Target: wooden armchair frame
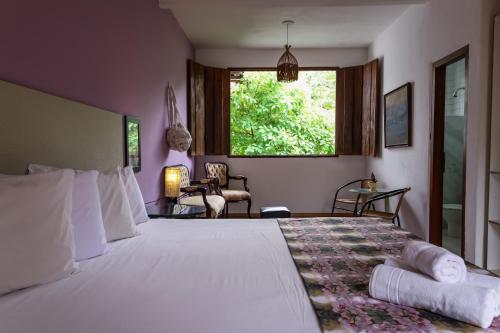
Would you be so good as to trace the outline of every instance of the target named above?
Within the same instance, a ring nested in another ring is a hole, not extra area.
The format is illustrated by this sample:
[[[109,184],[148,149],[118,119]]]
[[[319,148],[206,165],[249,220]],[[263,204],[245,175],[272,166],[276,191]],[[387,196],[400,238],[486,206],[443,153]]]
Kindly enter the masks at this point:
[[[219,188],[229,190],[229,184],[231,180],[238,180],[243,182],[243,185],[246,192],[250,193],[250,190],[248,186],[248,178],[243,175],[239,175],[231,176],[229,170],[229,166],[224,162],[206,162],[204,166],[205,166],[205,172],[208,179],[209,172],[209,168],[208,170],[210,164],[219,164],[224,166],[226,171],[225,174],[226,182],[221,185],[221,180],[216,177],[212,177],[218,179],[219,183]],[[250,212],[252,203],[251,196],[249,199],[237,200],[228,200],[225,198],[226,202],[225,211],[225,215],[228,216],[228,204],[232,202],[238,202],[247,201],[247,215],[249,219],[251,217]],[[222,190],[220,190],[220,195],[222,195]]]
[[[198,194],[202,196],[202,199],[206,209],[206,217],[209,218],[209,211],[212,209],[209,204],[207,198],[207,194],[214,193],[217,195],[223,196],[221,190],[219,186],[219,182],[217,178],[206,178],[198,180],[192,180],[188,167],[182,164],[176,164],[178,165],[165,166],[163,172],[165,173],[167,168],[186,168],[188,172],[189,186],[181,186],[180,190],[182,194],[177,198],[177,202],[178,200],[184,197],[191,196]]]

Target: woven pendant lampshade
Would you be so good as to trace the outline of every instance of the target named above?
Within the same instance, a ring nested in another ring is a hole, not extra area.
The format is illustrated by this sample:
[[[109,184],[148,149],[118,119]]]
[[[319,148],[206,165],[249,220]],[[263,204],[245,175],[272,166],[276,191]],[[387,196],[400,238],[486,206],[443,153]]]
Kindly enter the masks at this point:
[[[299,68],[297,59],[293,55],[290,51],[291,45],[288,44],[288,29],[289,25],[295,22],[288,20],[281,23],[286,24],[287,28],[287,43],[285,46],[285,51],[278,61],[277,68],[277,80],[280,82],[292,82],[298,80],[298,74]]]

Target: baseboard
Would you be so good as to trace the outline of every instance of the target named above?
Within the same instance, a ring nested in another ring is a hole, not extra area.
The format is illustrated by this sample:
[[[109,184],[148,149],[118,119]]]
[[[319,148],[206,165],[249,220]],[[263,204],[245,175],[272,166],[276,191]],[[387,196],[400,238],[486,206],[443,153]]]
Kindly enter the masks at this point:
[[[319,217],[330,217],[331,215],[330,213],[326,213],[322,212],[324,213],[293,213],[290,215],[294,218],[300,218]],[[245,213],[229,213],[227,218],[248,218],[247,214]],[[346,213],[336,213],[333,215],[337,217],[341,217],[343,216],[345,217],[352,216],[352,214]],[[258,213],[250,213],[251,217],[249,218],[260,218],[260,214]]]

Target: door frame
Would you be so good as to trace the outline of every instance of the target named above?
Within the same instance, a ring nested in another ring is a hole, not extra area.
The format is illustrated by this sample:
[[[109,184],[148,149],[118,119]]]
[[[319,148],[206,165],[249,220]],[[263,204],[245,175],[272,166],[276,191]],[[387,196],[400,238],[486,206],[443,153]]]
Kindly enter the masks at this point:
[[[445,93],[446,66],[460,60],[465,59],[465,75],[466,89],[464,97],[465,118],[464,131],[463,169],[462,180],[462,199],[461,256],[464,257],[465,245],[465,214],[466,182],[466,161],[468,105],[468,99],[469,83],[468,76],[469,54],[469,47],[468,45],[433,63],[433,98],[431,120],[430,161],[429,222],[429,242],[442,247],[443,187],[443,171],[444,165],[443,161],[444,147]]]

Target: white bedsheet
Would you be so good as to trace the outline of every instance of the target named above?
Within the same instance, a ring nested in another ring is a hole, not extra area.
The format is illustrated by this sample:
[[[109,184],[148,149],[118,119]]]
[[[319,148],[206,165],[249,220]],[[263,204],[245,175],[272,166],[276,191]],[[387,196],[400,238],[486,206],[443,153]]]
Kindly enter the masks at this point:
[[[81,262],[81,272],[63,280],[17,292],[0,298],[0,333],[153,333],[211,332],[215,333],[300,332],[316,333],[320,331],[314,312],[280,230],[275,220],[154,220],[139,226],[142,235],[114,243],[108,253],[100,257]]]

